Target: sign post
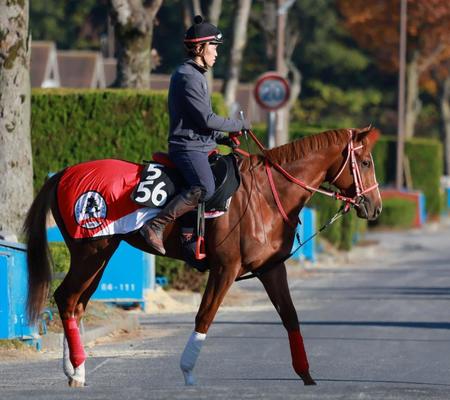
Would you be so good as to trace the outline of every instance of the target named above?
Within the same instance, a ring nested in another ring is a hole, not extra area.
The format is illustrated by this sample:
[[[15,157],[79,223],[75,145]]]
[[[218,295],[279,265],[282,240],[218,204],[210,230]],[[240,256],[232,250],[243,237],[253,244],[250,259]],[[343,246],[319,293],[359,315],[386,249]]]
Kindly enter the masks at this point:
[[[276,116],[275,111],[283,107],[289,99],[290,91],[290,87],[287,80],[276,72],[267,72],[259,77],[256,82],[254,90],[254,96],[259,106],[269,111],[268,116],[268,147],[271,148],[275,146],[275,138]]]

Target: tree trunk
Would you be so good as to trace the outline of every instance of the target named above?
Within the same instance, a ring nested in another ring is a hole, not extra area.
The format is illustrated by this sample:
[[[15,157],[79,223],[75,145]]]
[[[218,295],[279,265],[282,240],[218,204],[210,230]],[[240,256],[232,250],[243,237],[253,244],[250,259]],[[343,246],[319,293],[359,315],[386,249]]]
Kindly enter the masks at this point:
[[[405,113],[405,138],[410,138],[414,136],[415,130],[416,121],[421,108],[421,105],[419,97],[419,81],[418,54],[416,51],[413,56],[411,61],[407,64],[407,83]]]
[[[32,159],[30,135],[30,83],[29,72],[30,50],[30,40],[28,31],[29,17],[27,0],[18,1],[0,0],[0,174],[1,178],[0,193],[0,230],[18,236],[26,213],[33,198],[33,182]]]
[[[222,10],[222,0],[212,0],[208,10],[208,22],[216,26],[218,26],[221,12]]]
[[[110,14],[112,22],[115,28],[115,34],[118,51],[117,76],[114,86],[118,87],[139,88],[146,89],[150,88],[151,53],[154,19],[162,3],[162,0],[143,1],[141,0],[109,0]]]
[[[445,78],[441,92],[440,97],[441,125],[442,132],[444,140],[444,146],[445,174],[450,176],[450,75]]]
[[[252,0],[241,0],[237,2],[234,16],[232,44],[230,50],[229,63],[223,91],[224,91],[225,102],[229,110],[230,114],[237,111],[236,106],[236,95],[244,50],[247,40],[247,28]]]
[[[216,26],[220,25],[219,24],[219,20],[222,9],[222,0],[212,0],[212,1],[208,9],[208,17],[207,21],[212,24]],[[207,74],[206,72],[206,77],[211,94],[213,91],[213,80],[214,78],[212,69],[208,69]]]

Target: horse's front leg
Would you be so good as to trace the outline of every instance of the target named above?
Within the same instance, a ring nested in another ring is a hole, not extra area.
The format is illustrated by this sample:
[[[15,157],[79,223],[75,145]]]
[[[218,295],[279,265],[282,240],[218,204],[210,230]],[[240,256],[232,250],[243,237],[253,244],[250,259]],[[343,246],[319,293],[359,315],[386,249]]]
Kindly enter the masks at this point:
[[[206,337],[207,332],[228,290],[236,278],[239,267],[237,265],[236,268],[217,268],[211,271],[208,280],[196,318],[194,331],[189,338],[181,357],[180,363],[180,367],[183,373],[186,385],[190,386],[195,384],[195,379],[193,375],[193,370]]]
[[[292,359],[292,364],[295,371],[301,378],[305,385],[316,385],[309,372],[309,365],[302,337],[300,331],[299,322],[295,308],[291,298],[287,281],[286,270],[284,263],[282,263],[262,274],[259,278],[263,284],[270,299],[280,316],[284,326],[288,333],[289,340]]]

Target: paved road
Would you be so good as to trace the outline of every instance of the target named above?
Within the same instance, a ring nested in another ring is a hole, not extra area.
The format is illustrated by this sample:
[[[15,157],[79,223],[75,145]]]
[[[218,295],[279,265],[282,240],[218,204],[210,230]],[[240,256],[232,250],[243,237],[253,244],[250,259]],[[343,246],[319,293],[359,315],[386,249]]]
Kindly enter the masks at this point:
[[[56,356],[52,353],[35,360],[0,363],[0,399],[11,399],[248,399],[450,399],[450,225],[404,233],[385,233],[371,234],[369,239],[380,242],[375,246],[357,249],[346,263],[338,265],[329,262],[317,267],[306,277],[298,272],[299,268],[290,268],[292,294],[302,322],[302,330],[309,355],[312,374],[319,385],[315,387],[304,387],[291,370],[287,337],[272,306],[262,297],[259,282],[242,282],[239,287],[248,291],[248,297],[255,300],[251,307],[232,307],[221,310],[209,334],[196,368],[199,386],[185,389],[178,367],[179,357],[193,325],[194,314],[170,314],[143,316],[143,331],[132,339],[107,342],[90,350],[91,358],[87,361],[88,387],[77,390],[67,388]]]

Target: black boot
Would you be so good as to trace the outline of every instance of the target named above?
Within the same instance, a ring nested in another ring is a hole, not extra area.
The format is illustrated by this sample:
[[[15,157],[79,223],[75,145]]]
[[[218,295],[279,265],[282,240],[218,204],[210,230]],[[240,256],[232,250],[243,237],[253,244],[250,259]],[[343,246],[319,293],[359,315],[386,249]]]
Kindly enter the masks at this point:
[[[157,216],[143,225],[139,232],[144,238],[150,247],[163,255],[166,253],[163,243],[163,234],[165,227],[168,223],[172,222],[182,215],[194,209],[198,204],[199,199],[202,193],[200,189],[193,189],[185,195],[180,194],[175,197],[159,212]]]

